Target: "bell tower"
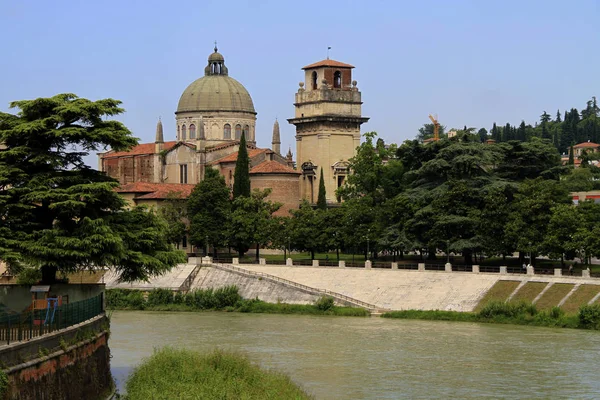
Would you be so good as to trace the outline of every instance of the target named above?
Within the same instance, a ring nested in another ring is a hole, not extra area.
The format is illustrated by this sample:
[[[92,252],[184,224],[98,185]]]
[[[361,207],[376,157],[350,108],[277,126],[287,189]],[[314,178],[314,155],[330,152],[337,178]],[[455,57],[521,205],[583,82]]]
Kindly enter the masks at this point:
[[[328,203],[336,203],[336,190],[343,185],[349,172],[348,167],[348,160],[354,156],[360,143],[360,126],[370,118],[361,116],[361,93],[357,87],[357,82],[351,79],[354,66],[330,59],[327,59],[304,67],[305,81],[299,83],[299,88],[295,96],[295,117],[287,120],[296,127],[297,163],[302,173],[300,180],[300,194],[302,199],[306,199],[311,203],[317,202],[320,172],[323,171],[326,191],[326,199]]]

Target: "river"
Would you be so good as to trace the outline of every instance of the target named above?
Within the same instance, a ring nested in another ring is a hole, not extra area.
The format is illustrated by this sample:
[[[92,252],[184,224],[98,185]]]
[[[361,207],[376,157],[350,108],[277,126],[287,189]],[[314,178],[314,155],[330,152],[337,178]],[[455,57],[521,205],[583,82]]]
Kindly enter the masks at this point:
[[[121,392],[128,372],[157,347],[170,345],[208,352],[216,347],[243,352],[252,360],[264,367],[283,371],[318,399],[481,398],[547,398],[591,399],[600,397],[599,361],[600,357],[600,332],[502,325],[430,321],[398,320],[375,318],[251,314],[210,312],[198,313],[178,313],[122,311],[112,313],[110,345],[112,354],[111,367]]]

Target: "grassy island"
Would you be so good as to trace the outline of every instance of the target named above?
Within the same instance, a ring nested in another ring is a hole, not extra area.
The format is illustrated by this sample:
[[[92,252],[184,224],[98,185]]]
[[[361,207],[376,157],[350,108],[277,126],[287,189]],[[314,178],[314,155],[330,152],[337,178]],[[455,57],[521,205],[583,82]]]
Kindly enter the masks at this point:
[[[253,364],[243,355],[218,350],[209,354],[203,354],[187,350],[176,349],[167,347],[156,351],[153,355],[136,368],[127,380],[125,400],[166,399],[249,399],[313,399],[307,393],[291,381],[289,377],[281,373],[264,370]]]

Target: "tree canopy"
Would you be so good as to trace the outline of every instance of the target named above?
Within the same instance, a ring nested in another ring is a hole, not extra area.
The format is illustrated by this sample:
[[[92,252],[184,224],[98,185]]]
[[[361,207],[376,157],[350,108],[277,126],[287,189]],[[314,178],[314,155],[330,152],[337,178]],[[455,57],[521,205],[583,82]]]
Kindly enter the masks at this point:
[[[168,242],[164,223],[154,212],[140,208],[127,209],[125,201],[115,190],[119,182],[87,166],[82,159],[89,153],[109,147],[117,151],[126,150],[138,142],[121,122],[108,119],[123,112],[119,101],[111,99],[92,101],[69,94],[61,94],[53,97],[12,102],[10,106],[19,110],[16,114],[0,113],[0,229],[0,257],[10,265],[23,265],[42,269],[43,281],[53,282],[57,271],[71,272],[94,266],[113,267],[124,281],[148,278],[163,273],[186,258],[183,253],[175,250]]]

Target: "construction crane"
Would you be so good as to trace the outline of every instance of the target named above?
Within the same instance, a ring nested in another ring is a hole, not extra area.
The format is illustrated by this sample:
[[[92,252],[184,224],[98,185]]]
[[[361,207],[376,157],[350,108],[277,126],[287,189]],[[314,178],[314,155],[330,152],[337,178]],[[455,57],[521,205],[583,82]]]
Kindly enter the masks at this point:
[[[435,117],[430,114],[429,113],[429,118],[432,122],[434,126],[434,136],[433,140],[436,141],[440,140],[439,139],[439,123],[437,119],[437,116]]]

